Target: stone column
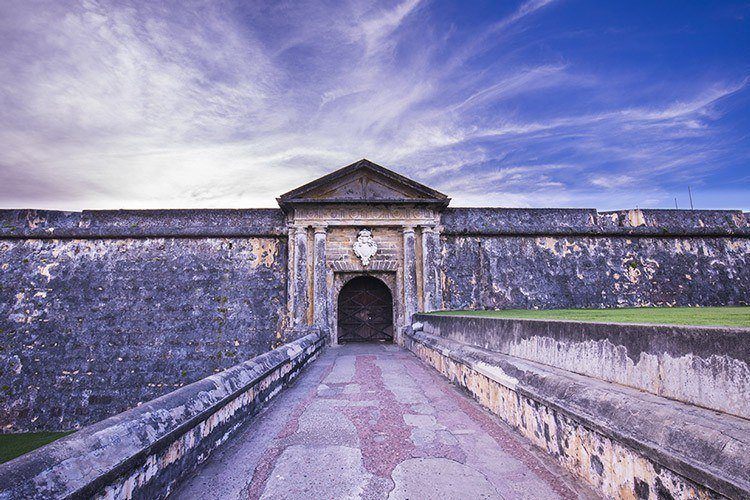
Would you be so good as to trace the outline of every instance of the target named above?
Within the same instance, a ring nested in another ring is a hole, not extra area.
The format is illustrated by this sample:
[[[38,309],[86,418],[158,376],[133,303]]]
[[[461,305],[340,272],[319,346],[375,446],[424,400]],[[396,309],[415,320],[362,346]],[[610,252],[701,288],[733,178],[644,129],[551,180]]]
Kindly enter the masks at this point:
[[[288,253],[287,282],[287,309],[288,325],[293,325],[294,323],[295,276],[295,271],[296,267],[295,260],[295,227],[290,223],[288,226],[287,253]]]
[[[327,316],[326,263],[326,225],[314,226],[313,273],[313,301],[314,325],[322,329],[327,328]]]
[[[405,324],[408,325],[412,323],[412,315],[417,312],[417,284],[416,261],[415,236],[414,226],[403,226],[403,238],[404,274],[403,272],[404,284],[403,289],[404,299]]]
[[[294,327],[307,326],[308,295],[307,272],[307,227],[303,226],[295,226],[294,251],[294,292],[293,307]]]
[[[439,289],[439,281],[437,261],[439,253],[439,235],[432,226],[421,226],[422,246],[422,275],[424,311],[432,311],[440,308],[441,304]]]

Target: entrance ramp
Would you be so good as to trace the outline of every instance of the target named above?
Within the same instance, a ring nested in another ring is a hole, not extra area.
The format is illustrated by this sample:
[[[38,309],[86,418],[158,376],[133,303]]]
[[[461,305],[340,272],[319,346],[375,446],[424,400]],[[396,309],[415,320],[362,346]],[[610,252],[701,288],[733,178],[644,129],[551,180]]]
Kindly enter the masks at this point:
[[[426,499],[437,498],[496,498],[515,499],[596,498],[595,494],[570,475],[551,458],[535,449],[514,431],[412,354],[393,344],[349,344],[328,348],[291,387],[282,392],[270,405],[177,489],[170,498],[184,499],[207,498],[243,499],[352,498]]]

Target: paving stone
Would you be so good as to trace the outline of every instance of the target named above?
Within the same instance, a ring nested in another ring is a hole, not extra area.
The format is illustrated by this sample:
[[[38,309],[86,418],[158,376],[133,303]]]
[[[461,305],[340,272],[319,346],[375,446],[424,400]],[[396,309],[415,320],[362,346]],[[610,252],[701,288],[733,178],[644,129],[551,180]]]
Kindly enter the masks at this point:
[[[323,498],[350,499],[360,498],[371,476],[363,467],[360,449],[342,446],[297,446],[288,447],[278,459],[261,498],[265,500],[280,499]]]
[[[502,498],[491,484],[480,472],[451,460],[440,458],[419,458],[405,461],[395,468],[392,475],[395,485],[394,489],[389,496],[389,500],[405,500],[423,498],[462,498],[481,499]]]

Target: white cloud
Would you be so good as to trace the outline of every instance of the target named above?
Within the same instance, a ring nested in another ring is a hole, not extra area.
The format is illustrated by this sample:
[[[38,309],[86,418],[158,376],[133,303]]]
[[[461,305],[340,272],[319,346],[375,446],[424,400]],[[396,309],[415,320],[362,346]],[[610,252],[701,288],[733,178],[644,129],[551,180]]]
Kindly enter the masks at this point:
[[[170,3],[91,1],[64,3],[50,1],[9,3],[0,25],[0,117],[0,206],[37,206],[43,208],[235,207],[274,206],[277,195],[330,170],[366,156],[451,194],[457,204],[566,204],[596,199],[576,189],[607,187],[608,178],[647,179],[657,175],[695,175],[698,162],[709,164],[722,143],[704,143],[715,132],[711,124],[722,116],[721,101],[744,90],[748,80],[733,85],[719,82],[694,91],[676,89],[673,97],[645,106],[587,106],[526,111],[524,104],[558,92],[598,92],[602,84],[595,76],[579,74],[575,65],[554,55],[521,62],[493,61],[480,70],[468,71],[465,62],[503,44],[534,15],[542,15],[553,1],[528,1],[458,43],[430,24],[436,6],[426,1],[404,0],[383,5],[357,0],[338,3],[334,9],[322,2],[260,4],[244,11],[229,1]],[[597,173],[602,161],[611,162],[605,176]],[[606,201],[631,200],[617,192]]]

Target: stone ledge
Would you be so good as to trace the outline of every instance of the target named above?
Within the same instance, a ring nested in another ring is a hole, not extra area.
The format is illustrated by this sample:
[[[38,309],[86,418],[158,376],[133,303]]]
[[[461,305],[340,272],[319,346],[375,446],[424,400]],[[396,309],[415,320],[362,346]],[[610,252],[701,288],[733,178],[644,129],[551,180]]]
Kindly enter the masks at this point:
[[[637,237],[750,237],[750,214],[735,210],[639,210],[608,212],[598,212],[592,209],[449,208],[441,214],[442,234],[457,236],[610,236]],[[200,237],[235,237],[268,236],[286,237],[287,231],[284,215],[281,209],[90,210],[78,212],[26,209],[0,209],[0,238],[35,238],[46,239],[91,238]]]
[[[739,210],[678,210],[644,209],[598,212],[594,209],[518,208],[448,208],[441,214],[442,234],[472,236],[486,235],[507,236],[631,236],[635,237],[716,236],[750,237],[748,215]]]
[[[626,385],[655,394],[750,419],[750,400],[746,397],[750,390],[750,329],[744,328],[684,326],[674,325],[595,323],[574,321],[522,319],[426,314],[416,314],[414,320],[422,323],[424,332],[481,348],[611,382]]]
[[[0,466],[0,499],[33,498],[86,498],[104,496],[108,498],[165,498],[177,482],[202,462],[238,428],[299,373],[304,366],[317,356],[325,341],[325,334],[315,331],[298,340],[105,420]]]
[[[78,212],[69,212],[46,210],[0,210],[0,238],[60,239],[79,238],[138,238],[171,237],[241,237],[264,236],[286,237],[287,231],[284,216],[280,209],[198,209],[194,210],[97,210]]]
[[[626,492],[644,499],[644,487],[661,499],[667,492],[675,498],[712,497],[717,493],[732,498],[750,498],[750,482],[745,471],[750,470],[750,424],[747,420],[714,412],[609,383],[407,329],[406,344],[409,349],[457,383],[467,388],[480,402],[539,446],[555,456],[564,466],[596,487],[607,496],[620,497]]]
[[[679,228],[657,227],[606,227],[584,226],[545,225],[537,227],[496,227],[490,226],[474,228],[470,227],[445,227],[441,234],[448,236],[516,236],[537,237],[546,236],[569,237],[583,236],[600,237],[641,237],[660,238],[683,237],[717,237],[750,238],[750,228],[745,227],[731,228],[711,227]]]

